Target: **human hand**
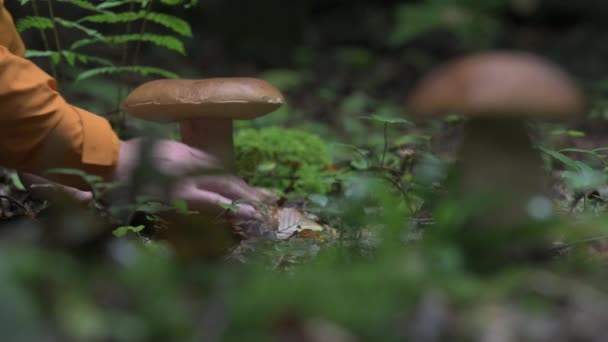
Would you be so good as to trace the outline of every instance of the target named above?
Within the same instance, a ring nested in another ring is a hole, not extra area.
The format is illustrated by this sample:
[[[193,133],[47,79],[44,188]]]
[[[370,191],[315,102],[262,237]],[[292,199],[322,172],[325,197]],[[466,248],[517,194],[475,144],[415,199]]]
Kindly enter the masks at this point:
[[[209,212],[221,211],[221,204],[228,205],[239,199],[243,199],[257,201],[261,200],[260,193],[241,179],[235,176],[219,174],[222,169],[218,160],[205,152],[176,141],[168,140],[157,140],[148,155],[148,163],[154,167],[164,176],[172,177],[179,180],[171,188],[169,192],[170,199],[177,199],[184,200],[191,209]],[[138,165],[142,165],[141,156],[145,154],[144,142],[140,138],[121,142],[120,156],[114,175],[114,179],[120,181],[128,181],[134,173]],[[251,204],[239,204],[236,216],[247,218],[259,217],[256,210]],[[155,184],[145,184],[143,194],[158,194],[161,189],[155,188]]]
[[[142,184],[138,189],[141,195],[158,195],[164,193],[168,194],[168,200],[180,199],[186,202],[191,209],[210,213],[223,211],[221,204],[232,204],[235,200],[244,199],[258,201],[262,199],[260,193],[236,176],[218,174],[221,170],[221,166],[215,158],[206,153],[179,142],[168,140],[159,140],[147,147],[141,138],[121,142],[119,158],[113,177],[113,181],[132,183],[138,180],[133,178],[142,162],[148,163],[163,175],[175,179],[174,183],[169,185],[169,190],[157,183]],[[54,191],[59,192],[75,199],[81,203],[93,198],[91,193],[55,184]],[[234,215],[241,218],[258,218],[259,214],[252,204],[239,204],[237,211]],[[26,187],[42,182],[47,185],[54,184],[43,178],[22,173],[22,179]],[[37,195],[46,198],[52,193],[38,191]],[[149,147],[146,159],[141,158]],[[41,189],[44,187],[35,187]]]

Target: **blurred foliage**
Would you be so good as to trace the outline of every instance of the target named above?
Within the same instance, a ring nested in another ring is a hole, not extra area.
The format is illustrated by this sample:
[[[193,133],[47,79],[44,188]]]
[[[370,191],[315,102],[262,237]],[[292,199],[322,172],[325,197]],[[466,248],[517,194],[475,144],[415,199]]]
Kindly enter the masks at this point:
[[[396,8],[396,25],[389,39],[391,45],[401,45],[423,33],[436,30],[444,30],[454,34],[465,43],[475,48],[485,48],[490,47],[494,44],[500,25],[499,14],[508,4],[508,0],[490,0],[486,1],[472,0],[430,0],[419,3],[406,3]]]

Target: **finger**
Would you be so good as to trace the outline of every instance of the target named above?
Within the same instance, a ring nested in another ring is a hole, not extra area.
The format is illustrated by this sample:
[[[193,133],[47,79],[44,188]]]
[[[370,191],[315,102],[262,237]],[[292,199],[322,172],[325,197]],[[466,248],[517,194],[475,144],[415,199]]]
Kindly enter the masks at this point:
[[[211,171],[215,172],[221,170],[221,162],[216,158],[209,154],[181,143],[173,141],[165,141],[158,143],[154,152],[154,157],[156,165],[164,174],[179,176],[191,173],[199,172],[203,170],[207,172]]]
[[[207,176],[203,177],[200,177],[194,180],[196,187],[200,189],[217,193],[234,201],[235,200],[243,199],[257,201],[261,201],[263,197],[258,190],[250,186],[240,178],[232,176]]]
[[[26,189],[34,196],[40,199],[52,201],[60,199],[61,196],[80,204],[86,204],[93,199],[93,193],[79,190],[75,188],[61,185],[42,177],[27,173],[19,173],[19,177]]]
[[[183,189],[173,194],[174,198],[178,198],[185,201],[190,209],[219,214],[226,210],[221,205],[231,205],[234,201],[218,193],[210,191],[198,189],[194,187],[188,187],[187,189]],[[261,215],[251,204],[237,204],[237,211],[231,214],[239,218],[248,219],[260,219]]]

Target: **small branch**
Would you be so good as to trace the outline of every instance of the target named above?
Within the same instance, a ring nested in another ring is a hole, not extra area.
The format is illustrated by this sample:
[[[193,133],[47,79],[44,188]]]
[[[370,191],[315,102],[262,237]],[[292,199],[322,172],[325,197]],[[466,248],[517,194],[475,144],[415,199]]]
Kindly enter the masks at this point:
[[[43,42],[44,49],[47,51],[51,51],[50,45],[43,29],[39,29],[38,31],[40,32],[42,42]],[[35,16],[40,16],[39,6],[38,8],[37,0],[33,0],[31,1],[33,10]],[[51,66],[51,72],[53,76],[54,79],[57,79],[58,74],[54,64],[51,59],[50,68]]]
[[[148,20],[147,19],[148,14],[151,12],[153,0],[150,0],[150,1],[146,7],[145,12],[145,13],[142,24],[139,34],[140,36],[144,34],[146,30]],[[137,40],[133,57],[133,65],[136,65],[138,59],[141,46],[141,40]]]
[[[121,111],[121,102],[123,93],[127,87],[126,82],[122,82],[126,79],[119,73],[119,81],[120,86],[117,87],[116,100],[116,107],[112,114],[120,115]],[[126,66],[128,61],[129,53],[129,43],[125,42],[123,49],[121,60],[121,66]],[[126,27],[125,34],[128,35],[132,32],[132,22],[128,20]],[[135,4],[134,2],[130,2],[129,7],[129,12],[133,12]],[[124,126],[124,117],[123,119],[120,125]],[[123,127],[119,127],[119,131],[125,128]]]
[[[59,33],[57,29],[57,26],[55,22],[55,18],[54,13],[53,6],[51,1],[47,1],[49,13],[49,16],[52,22],[52,28],[55,41],[56,48],[59,56],[58,63],[59,64],[62,60],[62,56],[61,51],[62,51],[60,42]],[[59,83],[61,76],[61,75],[58,68],[57,73],[56,81]]]

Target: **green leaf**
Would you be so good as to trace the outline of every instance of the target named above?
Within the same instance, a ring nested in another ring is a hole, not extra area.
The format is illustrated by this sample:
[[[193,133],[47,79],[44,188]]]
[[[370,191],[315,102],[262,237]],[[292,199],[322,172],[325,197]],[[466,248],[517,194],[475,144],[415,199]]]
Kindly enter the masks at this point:
[[[257,166],[257,170],[260,172],[266,173],[272,171],[276,169],[277,165],[275,162],[269,161],[268,162],[264,162],[260,164]]]
[[[104,1],[97,5],[97,9],[100,10],[104,10],[108,8],[111,8],[121,6],[130,2],[132,0],[120,0],[118,1]]]
[[[176,199],[176,200],[171,201],[172,206],[174,207],[179,214],[185,215],[189,215],[198,213],[199,212],[190,210],[185,200]]]
[[[51,60],[54,65],[58,65],[61,61],[61,54],[57,53],[54,53],[50,55]]]
[[[55,22],[64,27],[69,28],[76,29],[80,31],[85,33],[88,36],[93,37],[99,39],[103,39],[104,37],[100,32],[94,29],[90,28],[87,27],[77,22],[72,21],[63,19],[61,18],[55,18]]]
[[[87,36],[92,37],[99,39],[103,39],[103,35],[98,31],[87,27],[82,25],[77,22],[72,21],[60,18],[54,18],[54,21],[49,18],[45,17],[35,16],[30,16],[19,20],[17,23],[17,31],[22,32],[33,28],[35,29],[44,30],[53,28],[55,23],[63,27],[72,29],[76,29],[80,31],[85,33]]]
[[[541,147],[539,147],[540,150],[545,153],[560,161],[566,165],[576,170],[588,170],[586,171],[592,170],[589,166],[581,162],[577,161],[574,160],[559,152]]]
[[[49,18],[37,16],[29,16],[18,20],[16,27],[18,31],[22,32],[32,28],[42,30],[53,28],[53,21]]]
[[[183,36],[192,37],[192,31],[189,23],[178,17],[162,13],[150,12],[144,17],[148,20],[155,23],[165,27]]]
[[[231,204],[223,203],[219,203],[219,206],[225,210],[230,212],[234,213],[238,211],[238,204]]]
[[[60,2],[65,2],[79,7],[85,9],[93,11],[99,11],[98,7],[94,5],[91,1],[83,0],[57,0]]]
[[[91,175],[81,170],[76,169],[62,168],[49,169],[46,173],[51,174],[78,176],[85,180],[88,184],[94,184],[102,181],[103,179],[101,176]]]
[[[166,5],[173,6],[178,5],[182,5],[187,8],[194,6],[197,4],[198,4],[199,0],[161,0],[161,4],[162,3]]]
[[[146,12],[142,10],[143,11],[135,12],[132,11],[119,13],[108,12],[101,14],[86,16],[78,20],[78,22],[88,22],[110,24],[132,22],[144,18]]]
[[[50,51],[32,50],[28,49],[25,53],[25,57],[28,58],[48,57],[52,57],[50,56],[59,52],[54,51]]]
[[[581,131],[573,130],[560,129],[556,129],[551,132],[551,135],[565,135],[573,137],[584,137],[585,135],[585,133]]]
[[[82,73],[76,78],[76,82],[84,80],[93,77],[103,75],[109,75],[125,73],[135,73],[144,76],[154,75],[161,76],[165,78],[178,78],[178,75],[174,73],[160,68],[145,66],[124,66],[122,67],[101,67],[88,70]]]
[[[79,19],[79,22],[91,22],[96,23],[111,24],[131,22],[138,20],[145,19],[165,27],[183,36],[191,37],[192,33],[190,25],[185,21],[178,17],[162,13],[154,12],[148,12],[144,10],[137,12],[130,11],[119,13],[110,13],[112,12],[87,16]]]
[[[144,225],[140,225],[138,226],[122,226],[117,228],[112,232],[114,236],[118,237],[122,237],[126,235],[129,232],[138,233],[144,229],[145,227]]]
[[[597,155],[595,150],[590,150],[575,148],[564,148],[566,149],[562,149],[558,152],[568,152],[581,153],[586,154]]]
[[[392,117],[374,114],[370,116],[363,116],[360,118],[379,122],[385,124],[401,124],[412,125],[413,127],[413,123],[405,119],[401,118]]]
[[[17,173],[15,172],[11,172],[10,174],[10,178],[13,185],[16,189],[21,191],[25,191],[26,189],[20,179]]]
[[[181,54],[185,54],[183,43],[173,36],[151,34],[145,33],[147,34],[135,34],[112,36],[107,36],[103,39],[82,39],[74,43],[70,48],[70,50],[75,50],[82,47],[98,43],[121,44],[132,42],[148,42],[165,48],[169,50],[175,51]]]
[[[83,64],[87,64],[90,62],[99,63],[97,64],[108,66],[113,66],[113,64],[110,60],[103,58],[80,53],[78,53],[66,50],[63,50],[59,52],[55,51],[49,51],[31,50],[27,49],[25,55],[26,58],[37,58],[46,57],[51,58],[54,60],[59,60],[58,54],[63,55],[69,63],[73,58]]]

